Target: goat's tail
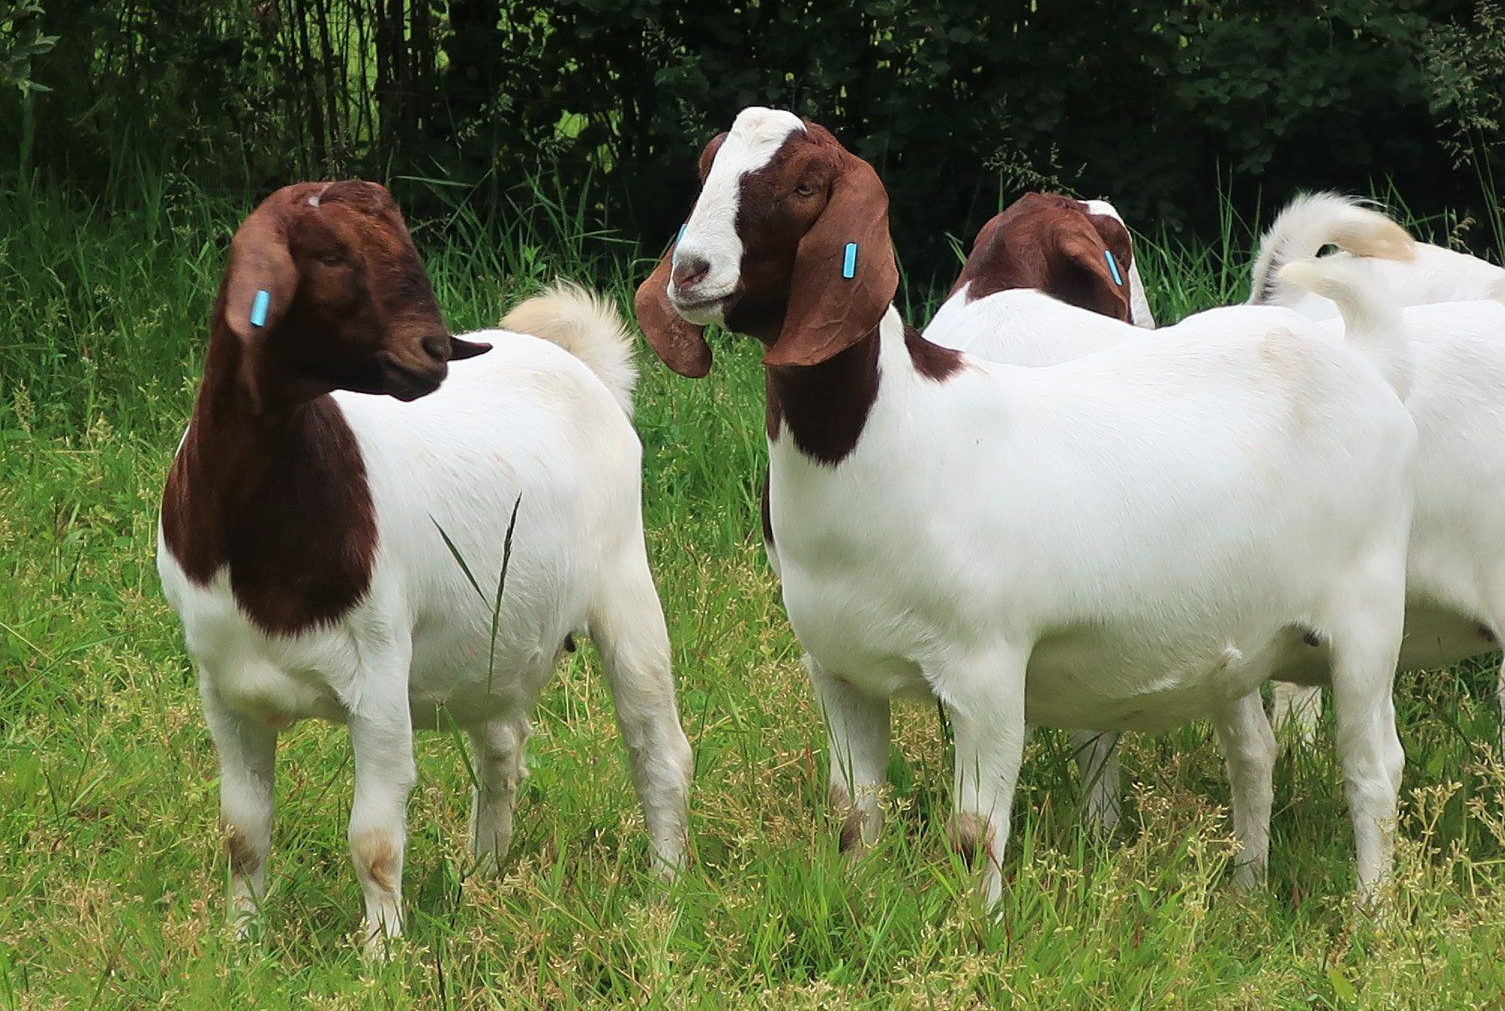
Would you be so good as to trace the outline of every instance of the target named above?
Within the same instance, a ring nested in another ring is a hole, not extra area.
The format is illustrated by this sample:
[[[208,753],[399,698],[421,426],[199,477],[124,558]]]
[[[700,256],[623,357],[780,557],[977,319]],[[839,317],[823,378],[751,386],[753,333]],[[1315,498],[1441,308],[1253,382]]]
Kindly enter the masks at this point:
[[[1281,267],[1278,279],[1335,302],[1345,325],[1347,340],[1367,355],[1403,401],[1409,396],[1414,372],[1409,337],[1398,307],[1383,287],[1359,262],[1350,258],[1329,256],[1294,260]]]
[[[632,354],[633,339],[619,311],[608,299],[570,281],[557,281],[542,292],[514,307],[500,322],[502,329],[534,336],[558,345],[588,366],[607,388],[630,419],[633,411],[632,396],[637,376]]]
[[[1262,239],[1252,273],[1250,304],[1283,304],[1286,294],[1279,283],[1283,267],[1293,260],[1317,256],[1324,245],[1333,244],[1353,255],[1395,260],[1414,259],[1414,239],[1398,224],[1383,214],[1362,205],[1357,198],[1328,192],[1298,195],[1282,210]]]

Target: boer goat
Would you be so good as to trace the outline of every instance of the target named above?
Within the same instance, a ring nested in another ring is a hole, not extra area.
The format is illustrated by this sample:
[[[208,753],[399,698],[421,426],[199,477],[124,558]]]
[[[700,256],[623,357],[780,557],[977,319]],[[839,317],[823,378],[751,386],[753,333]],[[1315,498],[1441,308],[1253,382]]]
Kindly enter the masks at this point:
[[[1415,429],[1391,382],[1405,382],[1405,337],[1383,305],[1362,314],[1349,343],[1336,343],[1297,313],[1248,307],[1220,311],[1065,365],[1037,369],[998,365],[931,344],[903,322],[892,303],[899,279],[888,231],[886,193],[875,172],[824,129],[780,110],[748,109],[701,154],[702,188],[678,244],[637,291],[638,318],[657,355],[683,376],[704,376],[712,361],[701,328],[715,322],[764,344],[771,474],[770,516],[782,563],[783,597],[831,733],[830,788],[844,814],[843,841],[859,846],[879,829],[892,698],[938,699],[948,713],[955,738],[953,838],[961,849],[984,852],[983,897],[996,904],[1026,724],[1147,731],[1210,716],[1230,748],[1237,830],[1250,864],[1263,864],[1269,781],[1240,768],[1255,722],[1267,728],[1257,692],[1278,658],[1315,632],[1332,644],[1341,751],[1357,845],[1359,892],[1369,896],[1389,872],[1402,761],[1389,694],[1401,632]],[[1342,268],[1301,265],[1313,284],[1353,306],[1366,296]]]
[[[1496,649],[1505,629],[1505,521],[1498,506],[1505,496],[1505,414],[1498,404],[1505,373],[1505,268],[1435,245],[1414,242],[1399,225],[1351,197],[1318,192],[1300,196],[1287,205],[1264,236],[1253,269],[1250,303],[1290,306],[1310,318],[1329,322],[1334,315],[1333,302],[1292,286],[1278,275],[1280,266],[1294,258],[1316,256],[1327,244],[1340,247],[1339,257],[1370,273],[1402,305],[1421,307],[1405,311],[1417,359],[1415,389],[1409,402],[1420,435],[1416,518],[1411,545],[1406,645],[1402,652],[1403,670],[1435,668]],[[1276,725],[1293,724],[1300,739],[1312,741],[1321,709],[1321,688],[1277,680],[1272,696]],[[1496,696],[1502,719],[1501,746],[1505,749],[1505,669],[1501,669]]]
[[[264,201],[236,231],[215,308],[202,386],[163,495],[158,564],[166,596],[183,621],[220,767],[221,810],[230,864],[230,917],[243,930],[263,900],[272,823],[274,758],[279,730],[310,716],[347,723],[354,752],[355,784],[348,838],[364,897],[368,946],[400,934],[406,800],[415,781],[413,729],[458,725],[471,739],[475,777],[470,839],[480,865],[493,866],[509,845],[531,711],[571,633],[587,629],[600,649],[657,866],[676,868],[684,855],[690,750],[677,718],[666,629],[645,554],[640,508],[640,447],[627,414],[633,378],[626,335],[615,313],[579,289],[561,288],[520,306],[497,330],[471,335],[494,344],[489,354],[446,375],[450,361],[479,355],[489,344],[449,336],[398,208],[384,188],[367,182],[286,186]],[[445,540],[484,585],[507,575],[497,618]]]
[[[1060,195],[1029,192],[981,226],[959,276],[925,332],[927,339],[994,360],[1022,364],[1050,364],[1056,353],[1046,348],[1043,362],[1032,362],[1027,348],[1011,347],[1003,358],[993,353],[990,341],[1010,334],[1004,325],[995,336],[978,316],[977,302],[1001,291],[1034,290],[1069,304],[1148,329],[1155,328],[1130,236],[1118,212],[1107,201],[1081,201]],[[964,347],[946,338],[976,342]]]
[[[1107,201],[1082,201],[1060,195],[1028,192],[983,225],[970,253],[946,300],[923,333],[928,341],[1002,364],[1037,366],[1054,364],[1114,345],[1133,331],[1083,317],[1049,299],[1148,329],[1154,328],[1130,235],[1118,211]],[[1095,827],[1110,832],[1121,818],[1117,742],[1115,732],[1078,730],[1071,733],[1072,750],[1084,785],[1086,821]]]

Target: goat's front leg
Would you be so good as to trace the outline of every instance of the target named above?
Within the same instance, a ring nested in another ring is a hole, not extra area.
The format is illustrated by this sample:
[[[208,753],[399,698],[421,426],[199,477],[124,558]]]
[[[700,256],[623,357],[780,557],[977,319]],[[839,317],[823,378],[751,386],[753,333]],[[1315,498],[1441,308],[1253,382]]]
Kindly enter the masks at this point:
[[[230,873],[228,918],[239,937],[245,937],[258,917],[266,894],[266,861],[269,852],[274,810],[274,773],[277,732],[266,725],[232,711],[222,701],[207,677],[200,673],[200,687],[206,718],[218,755],[220,771],[220,816]]]
[[[349,829],[349,840],[355,869],[364,894],[367,955],[381,955],[384,941],[400,936],[402,927],[401,887],[405,841],[406,802],[416,779],[413,752],[413,733],[404,677],[398,692],[396,684],[373,686],[359,711],[350,714],[349,727],[354,754],[355,784]]]
[[[1273,779],[1277,745],[1258,690],[1220,706],[1213,713],[1213,720],[1228,770],[1235,837],[1239,847],[1234,879],[1239,888],[1252,888],[1264,880],[1268,864],[1270,823],[1273,801]]]
[[[882,791],[885,784],[890,742],[890,700],[861,692],[846,681],[825,671],[813,657],[806,655],[806,664],[830,736],[829,789],[831,802],[842,818],[840,849],[854,858],[875,842],[882,825]]]
[[[952,726],[955,754],[952,835],[953,845],[970,859],[979,854],[985,858],[981,888],[986,907],[995,910],[1002,895],[1001,862],[1010,832],[1010,814],[1027,732],[1025,720],[1025,673],[1029,652],[1001,647],[986,654],[943,665],[926,674],[947,711]]]

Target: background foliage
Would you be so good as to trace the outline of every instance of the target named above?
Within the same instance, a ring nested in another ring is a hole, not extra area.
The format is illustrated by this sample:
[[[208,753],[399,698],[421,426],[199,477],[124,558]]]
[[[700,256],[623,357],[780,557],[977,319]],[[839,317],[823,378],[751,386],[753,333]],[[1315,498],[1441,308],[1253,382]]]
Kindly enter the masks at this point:
[[[1058,186],[1115,198],[1134,222],[1216,234],[1220,189],[1231,189],[1234,210],[1252,214],[1258,200],[1284,201],[1295,188],[1399,189],[1422,216],[1448,207],[1477,218],[1502,160],[1499,117],[1505,78],[1505,29],[1498,0],[1182,0],[1170,3],[1066,4],[994,0],[874,0],[865,4],[761,0],[726,5],[644,0],[34,0],[0,7],[0,85],[11,85],[0,103],[0,137],[19,137],[22,168],[90,193],[124,198],[140,174],[179,171],[211,191],[260,192],[293,178],[351,173],[398,181],[399,195],[419,216],[451,213],[458,205],[488,224],[531,213],[530,183],[543,173],[566,194],[588,193],[591,221],[658,244],[685,209],[695,150],[747,103],[786,105],[823,122],[880,169],[894,196],[896,238],[912,269],[944,274],[951,266],[944,233],[965,237],[1024,186]],[[1475,246],[1499,245],[1498,221],[1465,237]]]

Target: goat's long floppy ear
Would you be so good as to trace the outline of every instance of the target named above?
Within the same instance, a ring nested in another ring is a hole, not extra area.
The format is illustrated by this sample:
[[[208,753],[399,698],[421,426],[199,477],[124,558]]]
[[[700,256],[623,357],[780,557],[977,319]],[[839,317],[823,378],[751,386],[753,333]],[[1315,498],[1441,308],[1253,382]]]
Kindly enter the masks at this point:
[[[1104,304],[1112,304],[1114,311],[1103,313],[1132,323],[1131,302],[1129,279],[1132,262],[1132,241],[1128,230],[1120,221],[1109,215],[1088,213],[1087,218],[1102,240],[1113,260],[1103,259],[1104,270],[1097,274],[1105,284],[1105,290],[1111,293],[1111,298],[1104,298]]]
[[[820,217],[800,241],[793,270],[789,301],[780,335],[763,357],[765,366],[807,366],[822,363],[856,343],[875,328],[892,302],[898,286],[898,273],[888,228],[888,197],[879,177],[869,164],[843,150],[840,170],[833,181],[830,198]]]
[[[1126,261],[1117,259],[1112,250],[1106,251],[1095,242],[1081,235],[1065,241],[1054,253],[1048,293],[1062,301],[1093,312],[1126,322],[1130,321],[1130,308]]]
[[[233,333],[244,342],[254,341],[261,335],[275,328],[293,300],[298,285],[298,273],[289,251],[286,227],[282,216],[276,209],[263,207],[253,212],[242,224],[232,239],[224,281],[226,322]]]
[[[672,271],[672,244],[656,268],[637,290],[635,298],[635,309],[639,325],[652,349],[667,366],[678,374],[691,378],[701,378],[709,372],[712,359],[711,351],[704,338],[704,328],[683,320],[670,303],[667,290]]]
[[[298,284],[298,273],[289,250],[285,221],[278,209],[263,206],[254,211],[242,224],[232,240],[223,285],[223,309],[226,325],[242,345],[240,380],[252,403],[252,410],[260,411],[259,369],[264,335],[274,330],[292,303]]]
[[[667,289],[672,275],[674,244],[671,244],[652,274],[637,290],[635,297],[635,310],[639,324],[651,348],[676,373],[691,378],[702,378],[709,372],[712,360],[711,351],[704,338],[704,327],[689,323],[676,313],[668,299]],[[706,144],[697,162],[698,178],[703,186],[717,153],[729,134],[723,131]]]

